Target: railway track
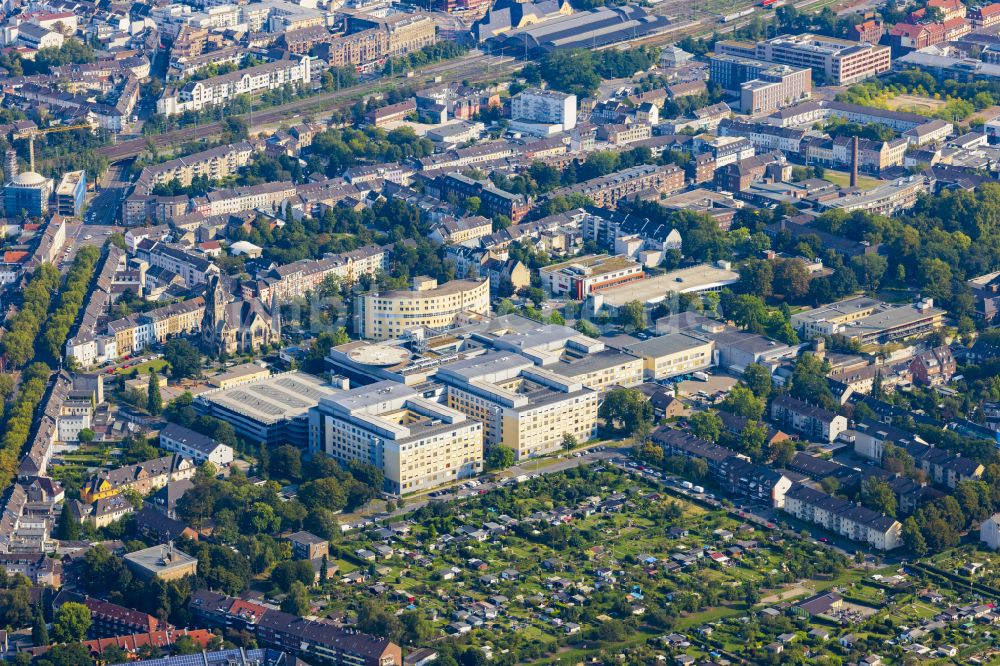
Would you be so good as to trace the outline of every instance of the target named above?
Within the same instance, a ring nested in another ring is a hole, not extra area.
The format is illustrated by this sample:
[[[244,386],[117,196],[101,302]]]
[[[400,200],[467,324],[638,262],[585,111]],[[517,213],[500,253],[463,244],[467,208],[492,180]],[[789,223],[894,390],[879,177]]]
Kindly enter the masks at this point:
[[[391,88],[396,85],[422,80],[425,84],[434,81],[425,79],[429,75],[473,82],[487,81],[516,71],[523,63],[513,59],[491,63],[497,57],[477,52],[469,54],[458,60],[432,64],[414,71],[413,77],[402,74],[294,101],[280,106],[251,113],[235,114],[239,118],[252,122],[251,130],[263,128],[283,121],[316,113],[328,113],[335,109],[342,109],[365,97]],[[217,121],[170,131],[163,134],[126,140],[115,145],[102,147],[99,152],[112,163],[133,158],[147,151],[150,144],[159,149],[216,136],[222,129],[222,121]],[[710,33],[721,28],[735,30],[749,24],[759,12],[740,20],[720,25],[717,15],[713,14],[706,18],[678,23],[659,33],[608,45],[602,48],[636,47],[646,45],[659,46],[675,42],[688,36],[695,37]],[[792,4],[801,12],[843,2],[841,11],[849,11],[855,2],[840,0],[801,0]],[[751,7],[755,4],[737,3],[729,8],[734,11]]]
[[[471,81],[483,81],[511,73],[521,65],[510,60],[487,66],[490,59],[497,57],[476,53],[465,57],[459,62],[437,63],[415,71],[415,76],[396,75],[391,78],[382,78],[340,90],[316,95],[264,110],[230,115],[252,122],[251,130],[261,128],[293,118],[345,108],[363,98],[408,82],[428,82],[426,75],[442,76],[446,73],[450,76]],[[98,152],[112,162],[120,161],[133,158],[148,150],[150,142],[157,148],[164,148],[186,142],[208,138],[219,133],[223,127],[221,120],[173,130],[157,135],[125,140],[115,145],[102,147]]]

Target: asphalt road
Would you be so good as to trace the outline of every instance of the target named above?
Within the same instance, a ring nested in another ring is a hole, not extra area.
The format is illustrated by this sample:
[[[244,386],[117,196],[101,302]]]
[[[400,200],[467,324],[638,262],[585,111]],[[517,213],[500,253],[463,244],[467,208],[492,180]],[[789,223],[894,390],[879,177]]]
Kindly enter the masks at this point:
[[[127,172],[129,166],[127,162],[112,163],[100,181],[101,189],[90,201],[84,218],[86,225],[98,225],[107,226],[114,225],[118,219],[122,202],[127,195],[130,184],[123,178]]]
[[[517,483],[513,480],[522,475],[530,477],[560,472],[582,465],[603,460],[608,461],[617,456],[624,457],[621,449],[600,446],[563,456],[555,460],[543,458],[526,461],[506,469],[502,473],[504,478],[495,482],[478,482],[474,488],[466,488],[469,482],[464,483],[446,490],[435,491],[435,497],[425,494],[412,499],[408,498],[403,508],[392,511],[365,515],[357,514],[342,517],[347,525],[357,528],[374,521],[385,521],[395,519],[422,507],[433,501],[452,501],[464,499],[480,494],[485,494],[497,488],[502,483]]]

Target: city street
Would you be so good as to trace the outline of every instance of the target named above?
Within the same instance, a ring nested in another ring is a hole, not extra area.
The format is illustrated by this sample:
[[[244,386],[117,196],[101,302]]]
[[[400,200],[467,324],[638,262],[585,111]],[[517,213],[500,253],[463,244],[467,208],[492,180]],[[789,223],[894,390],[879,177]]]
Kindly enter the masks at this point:
[[[100,180],[101,191],[96,194],[90,201],[84,218],[87,225],[114,225],[118,219],[122,202],[127,195],[130,182],[122,178],[127,176],[131,162],[118,162],[110,165],[107,171]]]

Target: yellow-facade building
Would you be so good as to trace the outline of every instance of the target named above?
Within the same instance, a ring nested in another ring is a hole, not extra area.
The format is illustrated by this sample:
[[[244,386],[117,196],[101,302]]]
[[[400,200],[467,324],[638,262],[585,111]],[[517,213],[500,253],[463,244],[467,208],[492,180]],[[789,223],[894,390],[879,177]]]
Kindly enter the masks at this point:
[[[483,422],[486,445],[502,444],[512,449],[519,460],[560,450],[565,435],[571,435],[580,443],[593,437],[597,427],[598,393],[577,381],[537,367],[528,359],[513,353],[492,352],[448,365],[439,370],[437,377],[446,387],[448,406]]]
[[[359,461],[372,462],[383,471],[386,492],[401,495],[426,490],[442,484],[474,476],[483,470],[483,424],[460,412],[424,398],[410,386],[390,381],[383,381],[324,398],[309,413],[310,451],[321,451],[342,462]]]
[[[488,315],[490,311],[490,282],[488,278],[480,280],[453,280],[439,286],[435,279],[424,277],[416,277],[411,289],[367,294],[357,300],[361,310],[359,314],[360,336],[368,339],[383,340],[400,337],[407,331],[423,327],[435,329],[443,329],[465,321]]]

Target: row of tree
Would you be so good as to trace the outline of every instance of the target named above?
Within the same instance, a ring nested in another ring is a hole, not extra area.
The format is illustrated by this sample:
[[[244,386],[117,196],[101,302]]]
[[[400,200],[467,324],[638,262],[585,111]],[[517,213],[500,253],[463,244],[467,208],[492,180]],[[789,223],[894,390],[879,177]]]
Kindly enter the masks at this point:
[[[529,84],[536,85],[545,82],[549,88],[576,95],[580,99],[594,96],[603,80],[632,76],[635,72],[645,71],[658,62],[659,49],[642,45],[639,49],[594,51],[585,49],[556,50],[548,53],[537,63],[532,63],[522,68],[521,75]]]
[[[87,246],[79,249],[67,274],[59,294],[59,304],[47,321],[39,352],[41,356],[55,362],[60,358],[71,329],[75,324],[82,308],[102,250],[93,246]]]
[[[20,310],[10,320],[1,343],[9,368],[21,368],[35,356],[35,344],[47,315],[53,295],[58,292],[60,278],[58,270],[52,264],[44,263],[36,268],[22,294],[22,302]]]
[[[9,414],[3,430],[3,436],[0,442],[0,487],[5,488],[12,482],[18,468],[21,453],[28,441],[35,413],[45,394],[48,379],[51,373],[49,366],[39,362],[31,365],[22,374],[18,397]]]

